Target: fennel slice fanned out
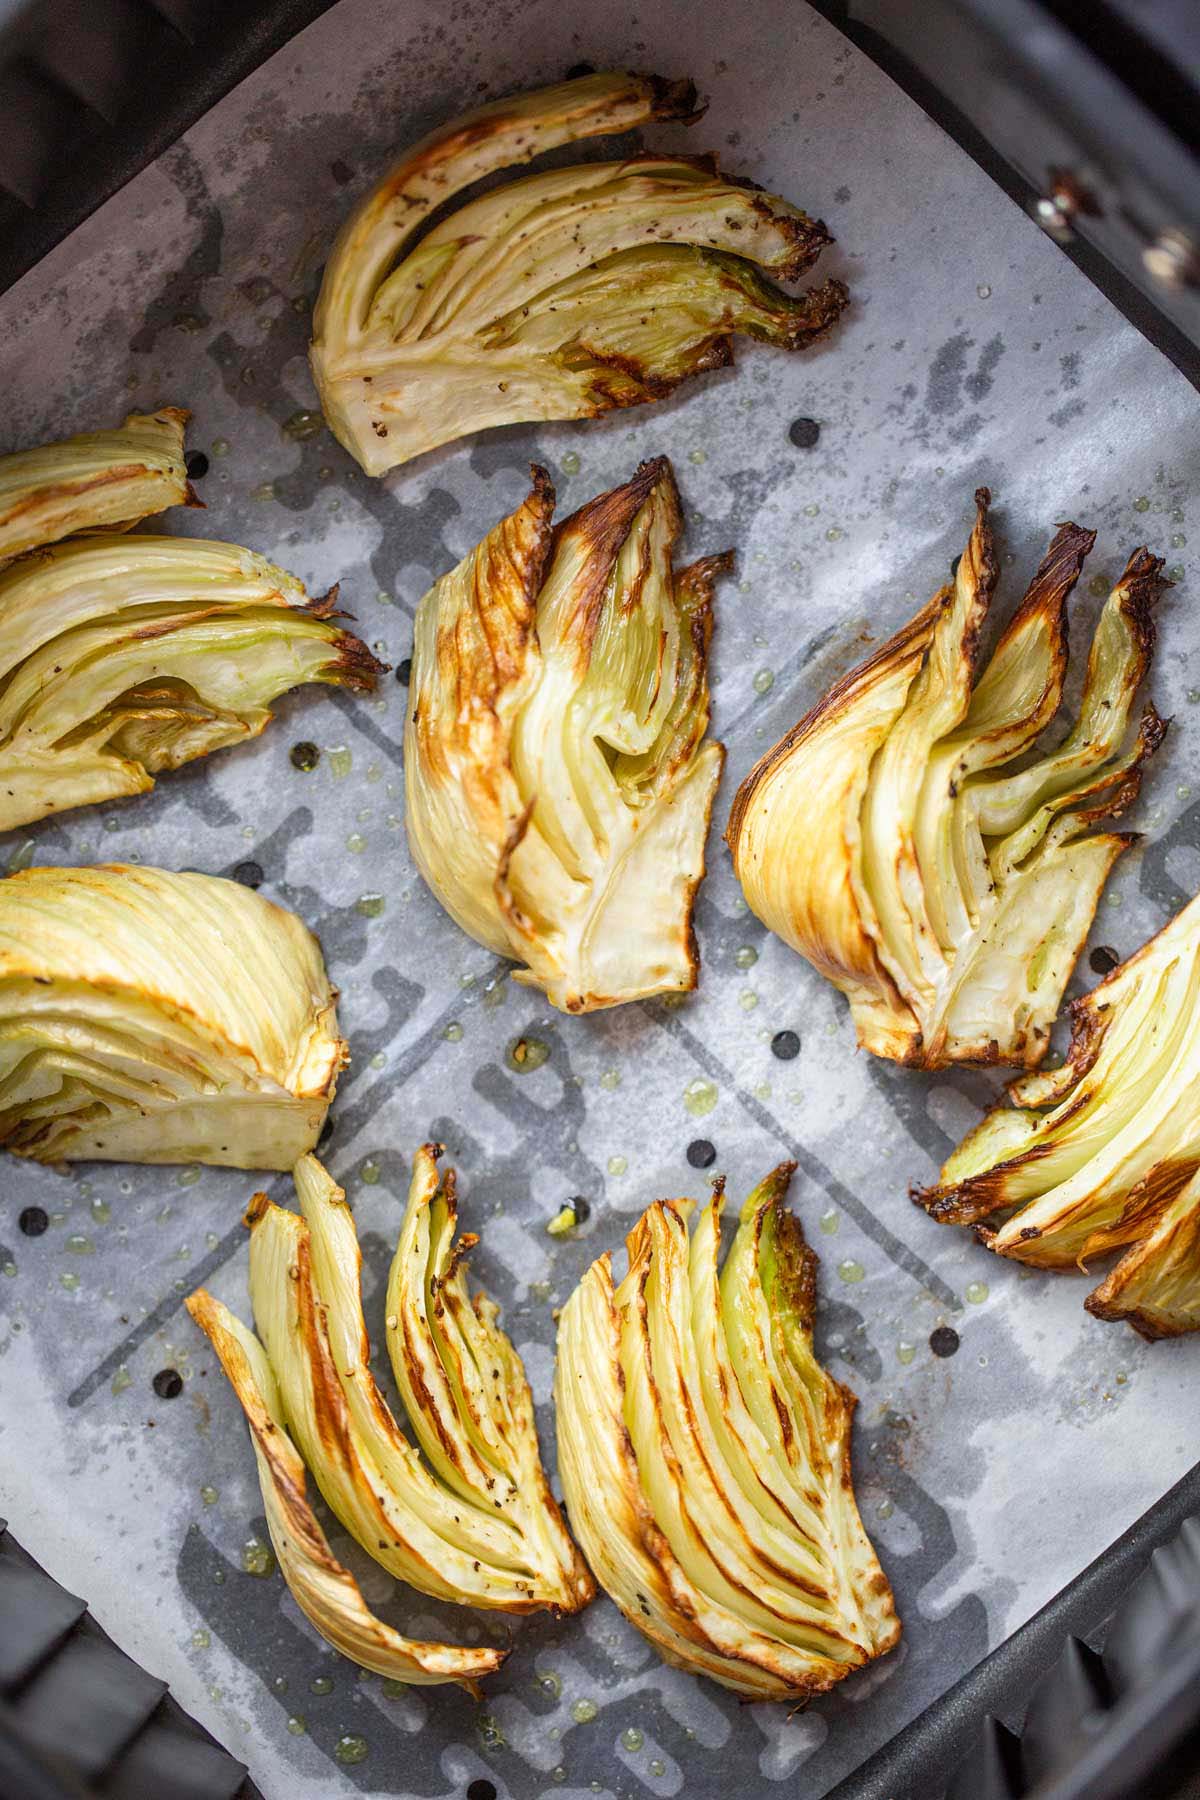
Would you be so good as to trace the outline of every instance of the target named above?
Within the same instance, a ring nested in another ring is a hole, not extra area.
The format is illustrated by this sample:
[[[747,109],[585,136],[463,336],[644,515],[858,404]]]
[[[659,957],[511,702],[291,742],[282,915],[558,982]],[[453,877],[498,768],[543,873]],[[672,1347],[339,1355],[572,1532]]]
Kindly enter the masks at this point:
[[[615,1289],[608,1255],[592,1264],[562,1312],[555,1387],[560,1471],[572,1525],[603,1588],[669,1662],[712,1677],[749,1698],[780,1699],[821,1692],[891,1647],[900,1635],[891,1593],[859,1518],[851,1481],[849,1433],[855,1399],[820,1368],[811,1351],[816,1259],[783,1203],[792,1166],[783,1164],[749,1197],[723,1270],[718,1272],[722,1194],[717,1190],[688,1237],[689,1202],[658,1202],[644,1214],[627,1239],[629,1272]]]
[[[837,280],[794,298],[774,283],[797,279],[831,240],[824,224],[746,181],[721,177],[713,159],[650,154],[535,172],[468,200],[431,224],[431,214],[483,178],[566,144],[659,121],[691,121],[696,115],[693,84],[609,70],[486,104],[440,127],[408,151],[353,211],[329,254],[314,319],[312,370],[329,427],[371,475],[470,432],[518,421],[588,417],[661,398],[688,376],[729,363],[735,332],[794,350],[821,336],[839,317],[849,296]]]
[[[974,1225],[982,1241],[996,1253],[1036,1266],[1073,1272],[1116,1250],[1122,1255],[1085,1305],[1099,1319],[1128,1321],[1146,1339],[1175,1336],[1200,1328],[1200,897],[1071,1008],[1072,1042],[1062,1066],[1016,1080],[1008,1090],[1013,1105],[992,1110],[947,1160],[936,1184],[912,1197],[939,1222]]]
[[[454,1490],[442,1480],[437,1462],[428,1467],[402,1434],[370,1372],[361,1300],[357,1236],[345,1197],[314,1158],[308,1156],[294,1171],[303,1218],[257,1196],[246,1218],[251,1227],[250,1288],[255,1317],[274,1372],[290,1429],[325,1499],[347,1530],[389,1572],[425,1593],[461,1603],[519,1613],[546,1607],[570,1612],[587,1603],[593,1590],[543,1479],[532,1420],[505,1415],[514,1457],[511,1473],[481,1496]],[[470,1429],[461,1409],[438,1393],[401,1390],[421,1447],[432,1433],[451,1443]],[[522,1370],[506,1339],[488,1345],[490,1383],[506,1392],[518,1383],[529,1400]],[[411,1212],[426,1184],[422,1159],[432,1160],[427,1150],[418,1156]]]
[[[478,1696],[477,1679],[495,1672],[507,1653],[487,1647],[461,1647],[407,1639],[371,1613],[353,1577],[334,1557],[306,1495],[306,1476],[303,1462],[287,1431],[275,1381],[263,1345],[245,1326],[205,1289],[198,1289],[185,1301],[192,1318],[211,1341],[245,1414],[253,1444],[269,1534],[285,1580],[300,1610],[335,1649],[363,1667],[403,1684],[424,1685],[455,1682]]]
[[[0,572],[0,830],[10,829],[60,810],[148,791],[156,774],[261,733],[272,717],[271,703],[292,688],[312,681],[370,692],[382,668],[364,644],[338,623],[336,587],[321,599],[310,598],[299,580],[240,546],[207,540],[102,534],[79,538],[17,561]]]
[[[1143,548],[1134,553],[1101,612],[1093,637],[1076,723],[1052,750],[1038,742],[1059,711],[1067,668],[1066,603],[1095,535],[1072,524],[1061,525],[1033,581],[981,673],[978,649],[998,571],[988,519],[989,494],[980,489],[974,530],[952,579],[912,621],[842,681],[751,771],[736,795],[727,836],[750,909],[847,994],[861,1045],[876,1054],[928,1069],[958,1061],[1036,1066],[1111,867],[1134,839],[1127,833],[1092,829],[1127,810],[1166,727],[1150,704],[1134,724],[1133,702],[1150,664],[1162,563]]]
[[[704,874],[707,827],[725,752],[707,733],[709,710],[707,668],[715,578],[730,565],[724,554],[675,570],[672,551],[682,529],[677,489],[665,457],[642,465],[632,479],[553,527],[554,491],[544,470],[534,469],[530,496],[425,596],[417,612],[405,739],[406,818],[410,848],[425,881],[464,930],[490,948],[519,962],[515,980],[540,987],[561,1010],[578,1013],[696,985],[699,959],[691,922],[696,889]]]

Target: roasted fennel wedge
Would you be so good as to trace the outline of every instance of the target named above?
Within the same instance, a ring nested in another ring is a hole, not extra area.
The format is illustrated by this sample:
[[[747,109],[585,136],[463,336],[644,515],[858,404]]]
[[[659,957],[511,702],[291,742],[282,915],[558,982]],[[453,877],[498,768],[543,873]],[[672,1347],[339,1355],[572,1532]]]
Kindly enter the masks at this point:
[[[405,739],[406,818],[410,848],[423,877],[457,923],[480,943],[519,962],[515,980],[541,988],[556,1007],[577,1013],[695,985],[699,960],[691,923],[695,891],[704,873],[706,835],[724,749],[706,736],[709,718],[707,667],[714,581],[730,558],[713,556],[676,571],[672,553],[683,526],[670,463],[663,458],[641,465],[634,477],[553,527],[554,489],[538,468],[528,498],[425,596],[417,612]]]
[[[312,370],[329,427],[369,474],[377,474],[474,430],[521,421],[581,418],[663,397],[686,377],[730,362],[732,334],[740,332],[790,350],[814,340],[835,321],[848,300],[844,285],[834,280],[796,299],[774,284],[799,278],[831,240],[824,224],[748,182],[720,177],[714,159],[645,154],[615,162],[551,168],[495,187],[431,222],[431,215],[480,179],[567,144],[660,121],[695,118],[695,88],[648,75],[602,72],[490,103],[440,126],[405,154],[350,215],[329,255],[314,318]]]
[[[914,1192],[914,1199],[940,1222],[974,1225],[981,1240],[996,1253],[1036,1266],[1073,1271],[1118,1249],[1124,1253],[1084,1305],[1099,1319],[1126,1320],[1146,1339],[1174,1336],[1200,1328],[1200,901],[1197,897],[1144,946],[1071,1007],[1071,1045],[1062,1066],[1015,1081],[1008,1090],[1012,1105],[992,1110],[948,1159],[935,1186]]]
[[[1161,560],[1137,549],[1104,606],[1093,634],[1077,721],[1053,749],[1038,744],[1059,711],[1067,669],[1066,605],[1095,533],[1063,524],[985,668],[978,670],[979,644],[997,575],[986,490],[980,489],[973,532],[952,579],[911,622],[845,678],[752,770],[736,796],[726,837],[750,908],[847,996],[862,1048],[923,1069],[964,1062],[1036,1065],[1045,1053],[1054,1019],[1109,872],[1133,836],[1092,827],[1125,811],[1139,791],[1144,763],[1161,740],[1165,726],[1150,704],[1135,725],[1131,713],[1154,647],[1153,605],[1163,585]]]
[[[346,1055],[336,1018],[336,1000],[317,941],[300,919],[238,883],[195,873],[178,874],[142,866],[103,865],[89,868],[33,867],[0,880],[0,1147],[48,1164],[72,1160],[211,1163],[254,1169],[286,1169],[317,1142]]]
[[[484,1647],[463,1647],[411,1640],[384,1623],[370,1611],[352,1575],[335,1559],[306,1495],[306,1473],[302,1459],[288,1432],[277,1388],[264,1348],[255,1335],[206,1290],[198,1289],[185,1302],[193,1319],[209,1338],[245,1414],[253,1445],[269,1534],[284,1578],[300,1610],[335,1649],[363,1667],[404,1684],[425,1685],[455,1682],[477,1695],[479,1678],[494,1673],[504,1660],[505,1651]]]
[[[689,1237],[690,1200],[652,1204],[627,1237],[629,1272],[615,1289],[608,1254],[592,1265],[562,1311],[555,1388],[560,1473],[571,1523],[601,1586],[668,1662],[715,1679],[749,1698],[786,1699],[821,1692],[893,1646],[900,1632],[889,1586],[859,1519],[851,1478],[849,1437],[855,1398],[820,1368],[812,1351],[816,1259],[784,1201],[793,1166],[784,1164],[751,1193],[723,1269],[719,1269],[722,1192],[718,1186]]]
[[[188,480],[184,456],[184,433],[189,413],[169,406],[149,415],[130,414],[119,428],[81,433],[64,440],[0,457],[0,562],[81,532],[123,529],[179,503],[199,505]]]
[[[462,1256],[472,1239],[453,1245],[451,1233],[430,1244],[428,1219],[453,1214],[453,1181],[439,1185],[432,1145],[418,1152],[398,1255],[410,1269],[413,1238],[426,1244],[420,1301],[402,1298],[403,1316],[387,1323],[390,1344],[399,1330],[419,1377],[400,1384],[402,1397],[421,1451],[439,1446],[427,1463],[405,1437],[371,1375],[360,1288],[360,1256],[353,1219],[344,1195],[313,1156],[303,1159],[294,1171],[302,1217],[257,1196],[249,1211],[251,1300],[292,1434],[329,1507],[365,1550],[398,1579],[441,1599],[512,1612],[577,1610],[593,1597],[593,1585],[563,1523],[542,1471],[529,1391],[520,1362],[483,1296],[466,1301]],[[479,1323],[470,1348],[485,1359],[472,1373],[485,1385],[485,1399],[462,1391],[463,1376],[438,1322],[460,1297]],[[444,1465],[474,1467],[480,1459],[474,1440],[484,1416],[495,1429],[478,1487],[445,1480]]]
[[[300,581],[248,550],[218,541],[104,534],[76,539],[13,563],[0,573],[0,830],[7,830],[64,809],[145,792],[154,786],[154,775],[261,733],[271,719],[271,703],[294,686],[314,682],[370,691],[381,668],[364,644],[338,624],[336,587],[321,599],[310,598]]]

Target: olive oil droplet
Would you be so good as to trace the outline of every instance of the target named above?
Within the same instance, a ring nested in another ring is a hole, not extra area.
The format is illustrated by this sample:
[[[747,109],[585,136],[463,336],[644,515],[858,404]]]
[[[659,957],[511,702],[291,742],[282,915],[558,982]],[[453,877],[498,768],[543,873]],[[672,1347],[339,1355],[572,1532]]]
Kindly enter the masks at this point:
[[[252,1534],[243,1544],[241,1558],[243,1570],[253,1576],[262,1578],[269,1577],[274,1572],[276,1565],[274,1554],[269,1544]]]
[[[718,1100],[718,1089],[712,1081],[702,1078],[696,1078],[685,1088],[683,1097],[686,1109],[693,1117],[703,1117],[714,1109]]]
[[[281,428],[283,434],[294,441],[304,441],[318,435],[324,428],[324,419],[319,411],[302,409],[290,415]]]

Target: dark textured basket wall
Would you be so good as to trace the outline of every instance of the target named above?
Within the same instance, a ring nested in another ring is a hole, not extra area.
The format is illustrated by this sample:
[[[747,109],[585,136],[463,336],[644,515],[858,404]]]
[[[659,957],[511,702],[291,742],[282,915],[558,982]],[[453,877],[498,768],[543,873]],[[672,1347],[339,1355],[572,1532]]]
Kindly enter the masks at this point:
[[[1200,1800],[1200,1464],[1048,1605],[826,1798],[829,1800]]]
[[[88,1613],[86,1603],[58,1585],[0,1523],[0,1800],[74,1800],[78,1796],[104,1796],[106,1800],[262,1800],[246,1769],[170,1697],[166,1683],[151,1675],[118,1648]]]
[[[328,7],[330,0],[24,0],[0,0],[0,292],[6,289],[270,55]]]

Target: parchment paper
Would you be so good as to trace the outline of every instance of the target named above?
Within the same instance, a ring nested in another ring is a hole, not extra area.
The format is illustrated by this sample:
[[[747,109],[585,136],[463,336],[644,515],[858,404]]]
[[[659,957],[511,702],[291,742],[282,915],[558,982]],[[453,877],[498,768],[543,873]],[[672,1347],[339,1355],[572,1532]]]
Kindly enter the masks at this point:
[[[328,1159],[352,1196],[366,1248],[374,1329],[414,1145],[443,1137],[463,1175],[465,1224],[484,1233],[475,1261],[527,1363],[549,1456],[553,1315],[583,1268],[654,1196],[705,1193],[685,1146],[708,1137],[737,1197],[781,1157],[798,1160],[795,1202],[823,1259],[821,1343],[834,1371],[861,1395],[856,1451],[862,1509],[894,1584],[906,1631],[899,1653],[805,1712],[740,1704],[715,1686],[670,1672],[604,1600],[569,1625],[532,1620],[482,1708],[450,1688],[391,1696],[330,1653],[301,1620],[278,1577],[243,1572],[242,1545],[263,1526],[252,1458],[236,1403],[180,1302],[200,1279],[247,1316],[242,1209],[256,1183],[240,1173],[81,1166],[65,1176],[8,1160],[3,1168],[0,1503],[22,1540],[241,1757],[271,1800],[360,1792],[453,1797],[484,1775],[506,1796],[822,1793],[1045,1601],[1179,1476],[1197,1455],[1197,1340],[1150,1346],[1083,1313],[1084,1280],[1026,1274],[920,1214],[907,1201],[999,1084],[981,1075],[914,1076],[856,1054],[842,1000],[743,910],[719,836],[736,781],[828,684],[932,592],[965,539],[976,484],[993,486],[1005,557],[999,612],[1014,606],[1055,521],[1073,516],[1101,534],[1075,607],[1077,647],[1098,606],[1088,587],[1143,541],[1185,570],[1199,534],[1195,394],[937,128],[824,22],[791,0],[738,7],[506,4],[341,0],[100,211],[2,303],[6,449],[170,401],[194,409],[189,445],[210,455],[205,513],[177,514],[172,529],[231,538],[274,555],[318,589],[338,578],[364,636],[396,663],[408,654],[415,601],[522,493],[531,456],[549,464],[565,510],[628,476],[639,459],[665,450],[676,461],[695,554],[736,546],[740,572],[719,594],[714,717],[730,753],[699,913],[701,991],[678,1010],[643,1004],[577,1021],[559,1018],[456,930],[415,878],[402,831],[401,689],[390,676],[373,703],[310,692],[288,700],[263,740],[164,779],[151,797],[48,821],[0,844],[0,862],[126,859],[226,873],[245,860],[321,934],[353,1048]],[[704,149],[828,219],[857,305],[825,347],[801,358],[742,346],[737,369],[692,386],[672,403],[591,425],[501,431],[371,483],[324,433],[297,442],[280,428],[314,401],[304,359],[310,304],[331,232],[395,147],[485,95],[553,79],[579,61],[693,74],[711,101],[701,125],[651,140]],[[1127,954],[1195,889],[1200,872],[1200,792],[1190,793],[1200,724],[1200,646],[1186,577],[1164,600],[1153,697],[1176,721],[1136,811],[1147,845],[1120,863],[1092,939]],[[499,1630],[401,1590],[335,1536],[377,1603],[412,1632]],[[544,1224],[572,1193],[592,1199],[592,1221],[576,1242],[548,1238]],[[512,1073],[504,1051],[523,1032],[551,1049],[536,1072]],[[54,1216],[45,1237],[20,1236],[18,1210],[38,1202]],[[156,1400],[150,1378],[167,1365],[186,1377],[179,1399]],[[787,431],[798,416],[820,422],[819,445],[799,451]],[[305,738],[324,750],[315,772],[293,769],[288,751]],[[958,1354],[939,1360],[927,1341],[940,1323],[961,1334]],[[685,1102],[693,1082],[715,1084],[713,1110],[696,1118]],[[769,1040],[784,1027],[801,1035],[799,1058],[777,1061]],[[335,1760],[344,1734],[366,1740],[363,1761]]]

